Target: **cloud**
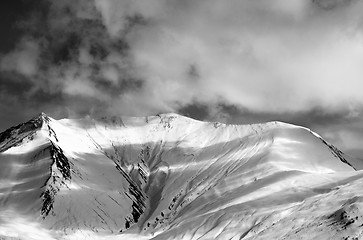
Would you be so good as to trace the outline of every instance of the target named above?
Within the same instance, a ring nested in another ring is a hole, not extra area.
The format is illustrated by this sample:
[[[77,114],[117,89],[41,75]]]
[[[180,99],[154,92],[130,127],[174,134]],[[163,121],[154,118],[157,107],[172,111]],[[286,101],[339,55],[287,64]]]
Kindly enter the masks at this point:
[[[313,0],[313,2],[317,4],[320,7],[326,10],[330,10],[336,8],[336,7],[347,6],[356,0]]]
[[[38,69],[37,63],[39,59],[39,48],[38,43],[29,39],[23,39],[17,46],[15,50],[6,55],[1,58],[0,65],[0,71],[8,71],[15,72],[19,73],[23,75],[30,76],[35,75]]]
[[[312,107],[321,106],[334,109],[342,107],[349,103],[362,102],[360,91],[362,70],[359,66],[362,57],[361,36],[359,32],[348,34],[350,23],[342,16],[339,22],[330,23],[330,16],[320,15],[313,8],[309,9],[304,5],[287,7],[282,11],[278,11],[282,7],[277,7],[266,2],[258,3],[227,1],[231,4],[221,6],[216,2],[200,5],[196,4],[186,9],[166,12],[166,19],[161,19],[152,31],[142,31],[133,43],[132,48],[144,78],[158,77],[165,80],[165,85],[173,85],[177,80],[180,91],[172,93],[177,99],[192,98],[202,102],[211,102],[218,96],[223,97],[227,103],[240,105],[256,111],[285,111],[306,110]],[[199,67],[200,75],[199,83],[194,83],[190,87],[185,72],[190,63]],[[188,87],[197,90],[191,95],[184,95]],[[300,17],[295,18],[297,11]]]
[[[237,112],[252,112],[251,116],[283,116],[289,114],[309,113],[315,109],[321,109],[324,113],[329,114],[347,110],[352,117],[355,111],[360,112],[363,101],[361,76],[363,72],[362,19],[363,3],[359,1],[323,0],[308,1],[304,0],[272,0],[251,1],[229,0],[223,2],[215,0],[164,0],[148,1],[144,0],[74,1],[42,0],[39,4],[39,8],[18,24],[24,33],[16,48],[1,57],[0,77],[3,89],[12,89],[16,83],[27,82],[30,89],[11,95],[25,105],[37,111],[45,111],[37,108],[48,108],[57,118],[65,115],[145,115],[168,111],[183,111],[205,106],[207,118],[229,121],[236,115],[221,106],[233,106]],[[38,101],[37,107],[29,106],[30,102]],[[3,92],[2,98],[9,97]]]
[[[324,1],[312,2],[297,0],[287,2],[278,0],[257,2],[243,1],[226,1],[222,4],[218,1],[155,1],[151,3],[143,1],[96,1],[96,7],[101,13],[103,21],[112,39],[125,37],[130,47],[129,53],[133,60],[133,66],[138,76],[146,82],[142,94],[154,99],[161,109],[176,109],[195,102],[214,104],[218,101],[240,106],[259,112],[307,111],[316,107],[321,107],[331,111],[344,108],[348,105],[362,104],[363,98],[360,92],[362,70],[360,66],[363,54],[361,43],[361,33],[358,28],[361,18],[359,13],[363,4],[356,2],[348,4],[342,1]],[[129,21],[133,15],[139,17],[141,24],[135,24],[132,31],[128,31]],[[335,7],[334,11],[325,12],[330,4]],[[194,72],[194,78],[190,73],[191,65]],[[145,107],[150,102],[144,102]],[[137,101],[141,106],[143,102]]]

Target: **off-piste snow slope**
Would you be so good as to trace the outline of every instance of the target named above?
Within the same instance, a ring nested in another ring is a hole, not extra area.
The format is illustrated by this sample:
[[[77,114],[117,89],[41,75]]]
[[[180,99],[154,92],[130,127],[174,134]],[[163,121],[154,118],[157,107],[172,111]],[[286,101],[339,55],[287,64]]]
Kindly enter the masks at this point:
[[[11,128],[0,134],[0,239],[317,239],[363,239],[363,172],[357,170],[348,157],[309,129],[279,122],[249,125],[231,125],[198,121],[175,114],[165,114],[148,117],[117,117],[94,120],[89,118],[55,120],[43,114],[27,122]]]

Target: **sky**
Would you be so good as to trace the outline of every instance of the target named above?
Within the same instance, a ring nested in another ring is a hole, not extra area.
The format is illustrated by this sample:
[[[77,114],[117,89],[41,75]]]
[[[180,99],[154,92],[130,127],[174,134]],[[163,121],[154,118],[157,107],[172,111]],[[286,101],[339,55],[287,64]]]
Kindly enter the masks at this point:
[[[0,9],[0,28],[2,32],[0,40],[0,131],[31,118],[42,111],[55,119],[112,116],[142,116],[160,113],[175,112],[201,120],[240,124],[274,121],[282,121],[309,127],[350,155],[363,158],[363,6],[363,1],[356,0],[167,0],[7,0]]]

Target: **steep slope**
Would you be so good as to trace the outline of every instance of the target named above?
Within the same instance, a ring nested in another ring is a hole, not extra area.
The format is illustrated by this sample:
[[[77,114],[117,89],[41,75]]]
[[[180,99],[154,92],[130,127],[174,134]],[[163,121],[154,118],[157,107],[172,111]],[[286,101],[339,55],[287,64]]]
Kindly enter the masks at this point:
[[[360,236],[361,200],[363,196],[359,186],[362,180],[362,173],[355,170],[342,152],[308,129],[279,122],[250,125],[230,125],[202,122],[174,114],[166,114],[144,118],[116,117],[98,120],[88,119],[65,119],[56,121],[42,114],[30,121],[12,128],[0,134],[0,236],[8,237],[72,239],[110,238],[199,239],[288,239],[295,238],[310,239],[314,237],[323,239],[352,236]],[[19,230],[19,226],[26,225],[31,222],[29,230]],[[32,232],[37,228],[39,236]]]

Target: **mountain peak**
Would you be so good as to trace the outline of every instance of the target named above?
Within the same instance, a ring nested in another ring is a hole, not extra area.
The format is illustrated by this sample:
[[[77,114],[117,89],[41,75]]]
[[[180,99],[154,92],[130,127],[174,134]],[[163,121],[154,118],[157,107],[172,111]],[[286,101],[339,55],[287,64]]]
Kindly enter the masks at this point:
[[[278,122],[244,125],[234,125],[197,121],[178,114],[168,113],[145,117],[108,117],[98,120],[88,118],[54,120],[42,112],[29,121],[11,128],[0,134],[0,207],[0,221],[4,222],[2,215],[4,211],[15,211],[6,224],[0,224],[0,233],[18,232],[16,215],[21,219],[36,219],[37,231],[49,232],[55,236],[63,231],[76,236],[69,239],[80,239],[77,228],[94,235],[107,234],[112,238],[118,231],[123,239],[140,230],[135,239],[145,238],[164,239],[181,239],[189,229],[204,234],[200,239],[228,239],[234,236],[261,239],[293,238],[311,230],[311,226],[316,226],[315,234],[321,234],[321,229],[326,229],[325,233],[329,234],[334,230],[341,234],[340,224],[346,228],[363,224],[355,216],[363,216],[361,212],[355,213],[349,206],[360,199],[341,194],[337,188],[350,190],[348,182],[359,179],[362,175],[351,167],[344,154],[308,129],[290,124]],[[340,216],[343,210],[355,218],[348,226]],[[300,234],[294,229],[290,232],[272,235],[295,227],[297,221]],[[362,182],[352,181],[359,191]],[[344,200],[348,200],[343,209],[340,209]],[[331,239],[343,238],[335,234]],[[315,219],[328,219],[324,222],[319,222]],[[190,238],[201,237],[192,234]],[[310,211],[318,207],[319,211]],[[334,224],[330,221],[341,221]]]
[[[46,113],[42,112],[40,113],[31,119],[30,121],[40,122],[44,122],[49,123],[50,119],[50,118]]]
[[[16,146],[22,143],[23,139],[32,136],[35,132],[43,127],[44,123],[48,125],[51,120],[44,112],[41,112],[41,113],[37,115],[31,119],[26,122],[19,124],[8,129],[3,132],[0,133],[0,152],[4,151],[14,146]]]

